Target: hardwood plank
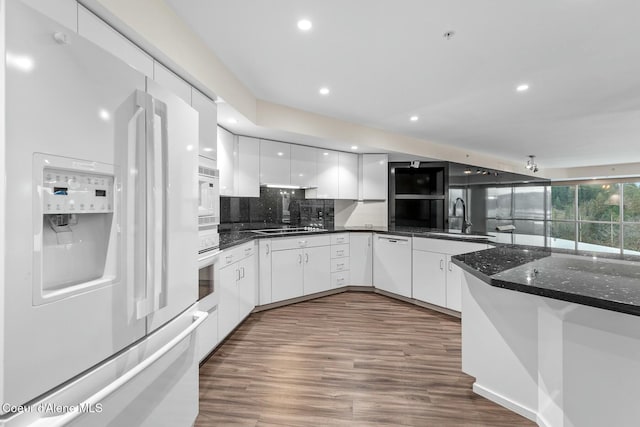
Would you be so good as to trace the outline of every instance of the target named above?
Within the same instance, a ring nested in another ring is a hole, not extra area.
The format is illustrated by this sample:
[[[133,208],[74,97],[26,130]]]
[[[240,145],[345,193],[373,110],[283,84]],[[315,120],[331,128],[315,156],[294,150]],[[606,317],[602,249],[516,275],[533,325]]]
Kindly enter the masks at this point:
[[[252,314],[200,369],[200,411],[195,426],[439,426],[534,426],[532,422],[473,393],[471,389],[473,379],[461,372],[461,352],[460,319],[373,293],[346,292],[339,294]]]

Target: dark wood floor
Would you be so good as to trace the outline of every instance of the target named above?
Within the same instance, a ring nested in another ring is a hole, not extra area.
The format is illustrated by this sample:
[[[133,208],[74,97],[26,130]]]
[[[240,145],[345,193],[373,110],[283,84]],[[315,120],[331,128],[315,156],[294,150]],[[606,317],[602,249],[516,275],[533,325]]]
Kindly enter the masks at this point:
[[[195,427],[237,425],[254,426],[531,426],[535,424],[471,392],[473,379],[461,372],[460,320],[375,294],[350,292],[254,314],[226,341],[200,370],[200,413]]]

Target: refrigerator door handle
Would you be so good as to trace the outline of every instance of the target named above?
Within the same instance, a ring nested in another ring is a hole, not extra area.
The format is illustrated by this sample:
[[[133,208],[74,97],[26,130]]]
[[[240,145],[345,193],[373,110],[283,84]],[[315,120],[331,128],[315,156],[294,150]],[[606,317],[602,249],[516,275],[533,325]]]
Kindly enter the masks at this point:
[[[161,358],[192,333],[205,321],[209,314],[208,312],[200,311],[193,312],[193,322],[175,337],[165,344],[154,353],[111,383],[94,394],[78,405],[78,408],[89,408],[93,407],[141,373],[159,359]],[[66,425],[84,413],[79,410],[65,412],[62,416],[47,417],[47,426],[52,427],[61,427]]]
[[[156,190],[154,194],[154,205],[162,211],[159,214],[156,212],[153,219],[154,233],[149,235],[153,237],[151,243],[158,252],[158,240],[161,242],[160,257],[155,257],[154,262],[156,263],[154,267],[156,277],[154,281],[154,311],[166,307],[168,303],[167,296],[167,261],[168,227],[167,216],[168,208],[167,204],[169,187],[168,170],[168,120],[167,105],[158,99],[152,98],[153,110],[153,126],[155,126],[156,116],[160,117],[160,156],[154,154],[153,163],[153,174],[154,180],[152,185]],[[155,152],[155,141],[151,140]],[[155,200],[158,195],[160,200]],[[159,170],[160,176],[157,175]]]

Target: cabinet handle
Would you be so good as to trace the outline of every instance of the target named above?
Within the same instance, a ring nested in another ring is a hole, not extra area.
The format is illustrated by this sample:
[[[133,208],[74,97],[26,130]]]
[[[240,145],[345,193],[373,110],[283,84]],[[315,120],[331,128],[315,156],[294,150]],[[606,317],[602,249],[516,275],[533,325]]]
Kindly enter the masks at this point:
[[[300,253],[298,256],[298,263],[301,264],[302,262],[302,256]]]
[[[371,245],[371,237],[369,236],[367,240],[368,243],[368,247],[372,246]]]
[[[443,270],[444,268],[444,261],[442,258],[440,261],[440,269]]]
[[[448,270],[451,271],[452,271],[452,262],[450,261],[448,261]]]
[[[225,260],[227,264],[230,264],[232,262],[233,258],[233,257],[234,256],[230,255],[226,257]]]
[[[338,252],[337,250],[337,255],[340,256],[344,255],[344,250],[339,250]]]
[[[251,254],[252,248],[246,248],[245,251],[245,255],[248,255],[250,252]]]
[[[307,253],[305,253],[305,263],[308,263],[309,259],[309,254]]]
[[[241,278],[240,269],[236,269],[236,277],[237,275],[236,281],[239,281]]]
[[[337,268],[339,269],[343,269],[344,267],[344,263],[340,264],[337,264]]]
[[[299,246],[303,247],[306,246],[307,242],[306,240],[300,240],[299,242]]]
[[[266,246],[266,254],[267,256],[270,252],[270,246],[268,243]]]
[[[244,278],[245,276],[245,268],[243,267],[241,267],[241,278]]]

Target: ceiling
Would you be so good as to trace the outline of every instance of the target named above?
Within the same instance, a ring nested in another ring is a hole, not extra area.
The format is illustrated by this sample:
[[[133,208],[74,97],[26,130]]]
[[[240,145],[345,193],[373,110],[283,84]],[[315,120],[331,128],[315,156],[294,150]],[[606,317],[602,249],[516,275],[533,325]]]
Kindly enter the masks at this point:
[[[497,0],[273,0],[166,0],[257,98],[294,108],[524,163],[528,154],[535,154],[541,168],[556,168],[640,162],[640,24],[640,2],[634,0],[540,0],[519,1]],[[295,24],[303,17],[312,21],[313,28],[302,33]],[[325,97],[317,92],[324,85],[332,91]],[[530,90],[518,93],[516,86],[527,83]],[[448,30],[456,32],[450,40],[443,36]],[[420,118],[414,122],[408,119],[414,114]]]

